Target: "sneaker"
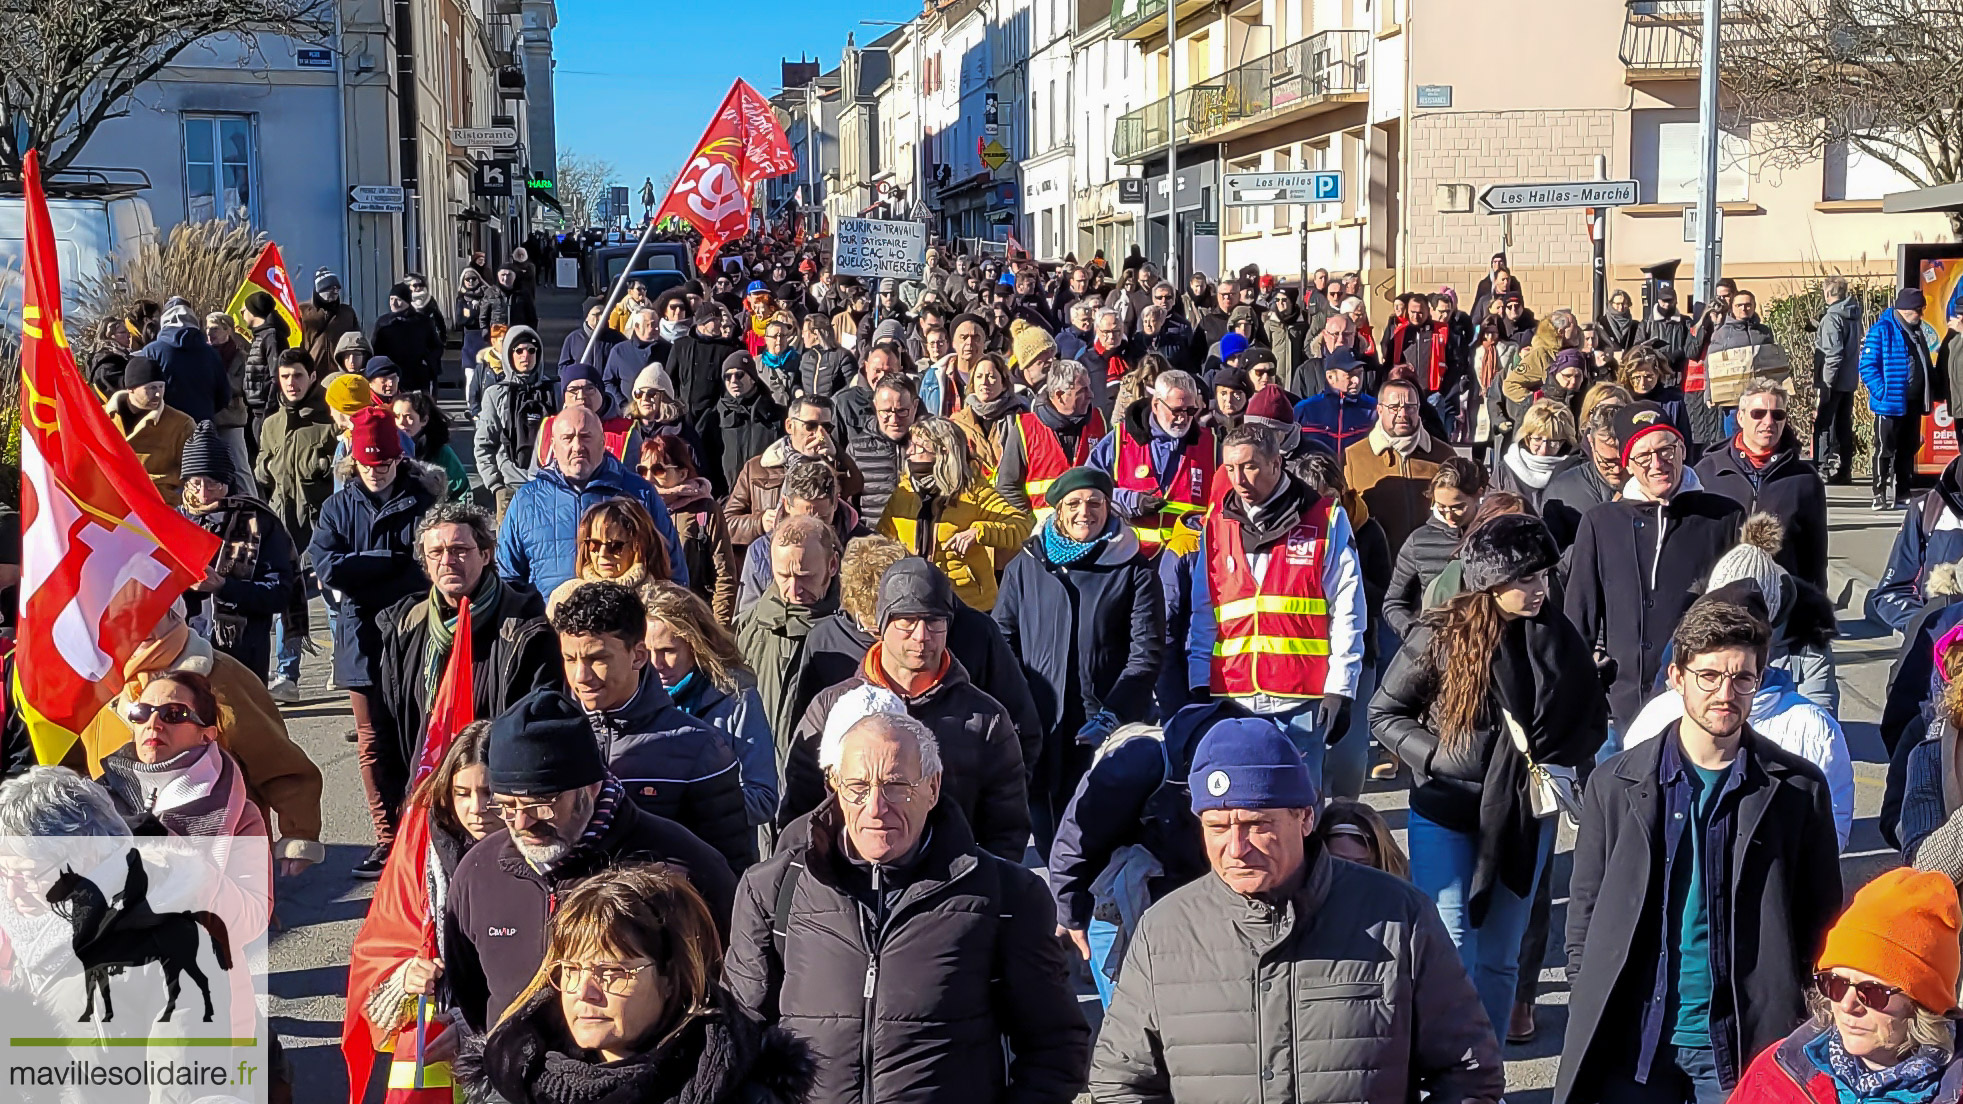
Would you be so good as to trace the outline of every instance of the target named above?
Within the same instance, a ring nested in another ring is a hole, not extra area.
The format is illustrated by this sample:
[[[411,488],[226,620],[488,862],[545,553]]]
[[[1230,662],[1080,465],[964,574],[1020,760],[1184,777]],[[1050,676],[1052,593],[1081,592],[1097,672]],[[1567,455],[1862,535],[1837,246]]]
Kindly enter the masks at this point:
[[[1511,1012],[1505,1041],[1511,1045],[1524,1045],[1533,1041],[1537,1033],[1537,1027],[1534,1016],[1535,1006],[1530,1002],[1515,1002]]]
[[[1399,768],[1399,762],[1395,755],[1385,751],[1379,761],[1370,768],[1369,776],[1372,781],[1386,782],[1397,779]]]
[[[295,680],[282,676],[277,676],[268,685],[268,693],[276,703],[287,704],[298,702],[301,697],[300,687]]]
[[[1894,507],[1892,497],[1885,494],[1878,494],[1873,497],[1871,506],[1872,512],[1891,512]]]
[[[359,880],[378,880],[381,876],[392,847],[387,843],[378,843],[371,850],[366,857],[355,865],[352,870],[353,877]]]

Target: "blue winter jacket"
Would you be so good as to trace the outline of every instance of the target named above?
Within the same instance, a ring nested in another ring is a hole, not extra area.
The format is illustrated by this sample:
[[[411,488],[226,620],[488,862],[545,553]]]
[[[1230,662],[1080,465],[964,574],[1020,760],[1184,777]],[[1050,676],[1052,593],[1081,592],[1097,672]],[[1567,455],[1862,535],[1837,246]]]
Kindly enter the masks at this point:
[[[444,485],[441,468],[404,461],[395,480],[381,497],[370,494],[357,479],[351,479],[324,502],[308,549],[317,577],[339,609],[334,622],[334,682],[340,688],[364,689],[373,685],[381,653],[380,613],[407,595],[427,591],[430,584],[415,556],[414,532],[424,513],[441,498]]]
[[[1351,398],[1325,388],[1321,393],[1302,400],[1294,406],[1294,420],[1303,430],[1304,443],[1340,458],[1351,443],[1366,437],[1376,423],[1376,400],[1368,395],[1361,395]]]
[[[1890,309],[1884,312],[1869,329],[1862,343],[1859,362],[1859,374],[1869,393],[1869,405],[1874,415],[1899,417],[1912,413],[1920,415],[1928,394],[1927,376],[1917,380],[1927,367],[1927,360],[1920,360],[1910,345],[1910,334],[1903,326],[1897,313]],[[1916,394],[1918,409],[1910,411],[1907,406],[1912,393]]]
[[[143,349],[143,354],[158,364],[166,385],[165,400],[167,405],[188,415],[194,423],[211,419],[230,404],[232,395],[230,381],[222,361],[202,330],[194,327],[178,327],[164,330]]]
[[[1929,570],[1935,566],[1963,562],[1963,483],[1959,482],[1959,462],[1953,460],[1939,477],[1935,487],[1911,499],[1878,586],[1869,597],[1869,612],[1900,633],[1905,631],[1929,597],[1925,589]]]
[[[630,497],[642,503],[649,511],[669,553],[672,580],[685,586],[690,582],[681,543],[664,503],[650,484],[609,453],[598,470],[581,488],[575,488],[557,468],[557,460],[539,469],[533,478],[518,488],[499,531],[497,553],[498,571],[504,578],[523,581],[547,596],[575,573],[578,521],[586,510],[613,497]]]

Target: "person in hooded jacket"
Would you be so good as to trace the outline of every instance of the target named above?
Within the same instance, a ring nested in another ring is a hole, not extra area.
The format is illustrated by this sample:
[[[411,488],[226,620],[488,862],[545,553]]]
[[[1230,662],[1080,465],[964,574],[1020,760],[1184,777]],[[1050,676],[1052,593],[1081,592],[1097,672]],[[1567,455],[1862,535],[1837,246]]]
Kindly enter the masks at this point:
[[[433,355],[425,367],[430,375],[413,389],[427,390],[433,393],[441,380],[443,361],[450,335],[449,323],[429,285],[427,278],[419,273],[409,273],[404,280],[411,292],[410,303],[414,310],[423,317],[435,335]]]
[[[1778,556],[1781,566],[1823,591],[1827,586],[1828,534],[1826,485],[1813,461],[1803,458],[1801,443],[1788,418],[1788,404],[1784,384],[1768,379],[1754,379],[1746,384],[1737,404],[1738,430],[1726,443],[1706,452],[1695,468],[1705,489],[1734,499],[1750,514],[1766,512],[1782,521],[1785,534]]]
[[[852,383],[858,374],[858,363],[853,354],[839,346],[827,314],[815,311],[805,315],[801,323],[802,352],[798,363],[799,391],[803,394],[815,394],[829,398]]]
[[[699,419],[713,407],[724,390],[721,369],[730,354],[743,349],[743,342],[730,335],[731,322],[725,310],[718,304],[706,302],[696,310],[692,330],[676,340],[664,365],[678,388],[676,395],[691,419]]]
[[[389,289],[389,311],[377,319],[371,340],[374,355],[387,357],[397,365],[406,387],[420,391],[440,376],[443,348],[441,338],[429,316],[417,308],[414,301],[417,294],[407,282],[398,282]]]
[[[732,487],[747,464],[784,436],[785,409],[775,400],[759,372],[755,357],[739,349],[726,357],[722,367],[722,393],[713,407],[703,412],[697,424],[708,454],[706,459],[711,471],[720,472],[720,487]]]
[[[362,332],[358,316],[353,307],[344,301],[342,283],[337,274],[323,268],[315,273],[312,298],[301,304],[299,319],[302,335],[300,347],[305,349],[316,365],[329,363],[343,335]]]
[[[543,458],[535,454],[536,439],[556,408],[554,390],[543,369],[542,343],[536,331],[527,326],[514,326],[506,331],[498,356],[502,371],[485,386],[480,417],[472,438],[478,476],[496,496],[500,517],[519,487],[528,481]]]
[[[174,298],[164,305],[160,331],[141,351],[154,363],[166,386],[164,403],[189,417],[193,424],[213,419],[230,404],[232,389],[223,363],[211,346],[199,318],[183,300]]]
[[[1114,486],[1109,475],[1091,467],[1077,467],[1059,476],[1049,491],[1057,508],[1008,566],[992,614],[1025,673],[1045,728],[1041,757],[1034,765],[1032,803],[1039,854],[1048,855],[1060,818],[1097,748],[1121,725],[1144,720],[1149,714],[1166,644],[1165,597],[1157,570],[1143,553],[1137,536],[1113,507]]]
[[[480,394],[476,378],[478,354],[490,346],[490,330],[493,325],[509,325],[508,307],[502,292],[494,290],[476,269],[466,267],[460,275],[458,290],[453,306],[461,345],[460,360],[464,373],[465,394],[467,403]]]

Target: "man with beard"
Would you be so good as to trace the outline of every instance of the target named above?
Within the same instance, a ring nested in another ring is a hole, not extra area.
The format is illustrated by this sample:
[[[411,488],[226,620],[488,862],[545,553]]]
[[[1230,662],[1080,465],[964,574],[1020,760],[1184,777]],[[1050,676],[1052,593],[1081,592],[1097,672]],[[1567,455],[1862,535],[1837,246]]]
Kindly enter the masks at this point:
[[[302,345],[314,365],[328,364],[341,335],[362,330],[357,315],[352,307],[341,300],[342,286],[339,276],[323,267],[316,273],[313,297],[301,306]]]
[[[454,1003],[474,1031],[484,1032],[517,998],[542,966],[552,903],[576,883],[624,862],[659,862],[684,875],[704,899],[719,929],[726,932],[736,883],[728,864],[717,852],[674,821],[643,811],[609,775],[590,721],[577,702],[557,690],[538,690],[492,720],[487,771],[495,811],[508,827],[485,838],[465,855],[451,879],[444,917],[447,957],[442,966]]]

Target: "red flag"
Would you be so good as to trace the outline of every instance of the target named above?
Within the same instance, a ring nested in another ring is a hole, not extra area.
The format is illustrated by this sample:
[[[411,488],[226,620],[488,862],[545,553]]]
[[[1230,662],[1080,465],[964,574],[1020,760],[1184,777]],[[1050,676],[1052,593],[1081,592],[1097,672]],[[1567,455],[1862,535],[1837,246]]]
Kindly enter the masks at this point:
[[[203,579],[220,540],[165,504],[145,469],[79,372],[65,333],[55,239],[42,185],[38,153],[30,152],[24,165],[25,247],[21,365],[22,576],[15,680],[36,753],[42,763],[59,763],[104,704],[124,685],[123,665],[184,590]],[[93,758],[112,748],[91,749]]]
[[[277,311],[288,325],[288,347],[298,347],[303,337],[299,316],[300,307],[287,268],[275,243],[267,242],[226,310],[238,321],[242,332],[250,333],[241,312],[245,301],[253,292],[264,291],[272,297]]]
[[[367,1019],[366,1004],[373,992],[409,957],[436,957],[435,918],[431,912],[427,876],[431,848],[428,803],[441,797],[422,793],[421,785],[446,754],[453,736],[474,719],[473,664],[469,599],[461,599],[451,650],[431,708],[422,750],[414,770],[410,791],[414,796],[405,808],[393,847],[351,951],[342,1051],[349,1075],[350,1104],[360,1104],[366,1094],[377,1050],[395,1047],[397,1064],[415,1061],[414,1052],[404,1057],[390,1033]]]
[[[743,235],[749,227],[751,190],[757,181],[797,171],[797,162],[786,136],[765,99],[743,80],[738,79],[713,117],[692,158],[677,177],[657,213],[657,219],[673,216],[685,220],[704,236],[695,261],[702,272],[709,272],[723,244]]]

